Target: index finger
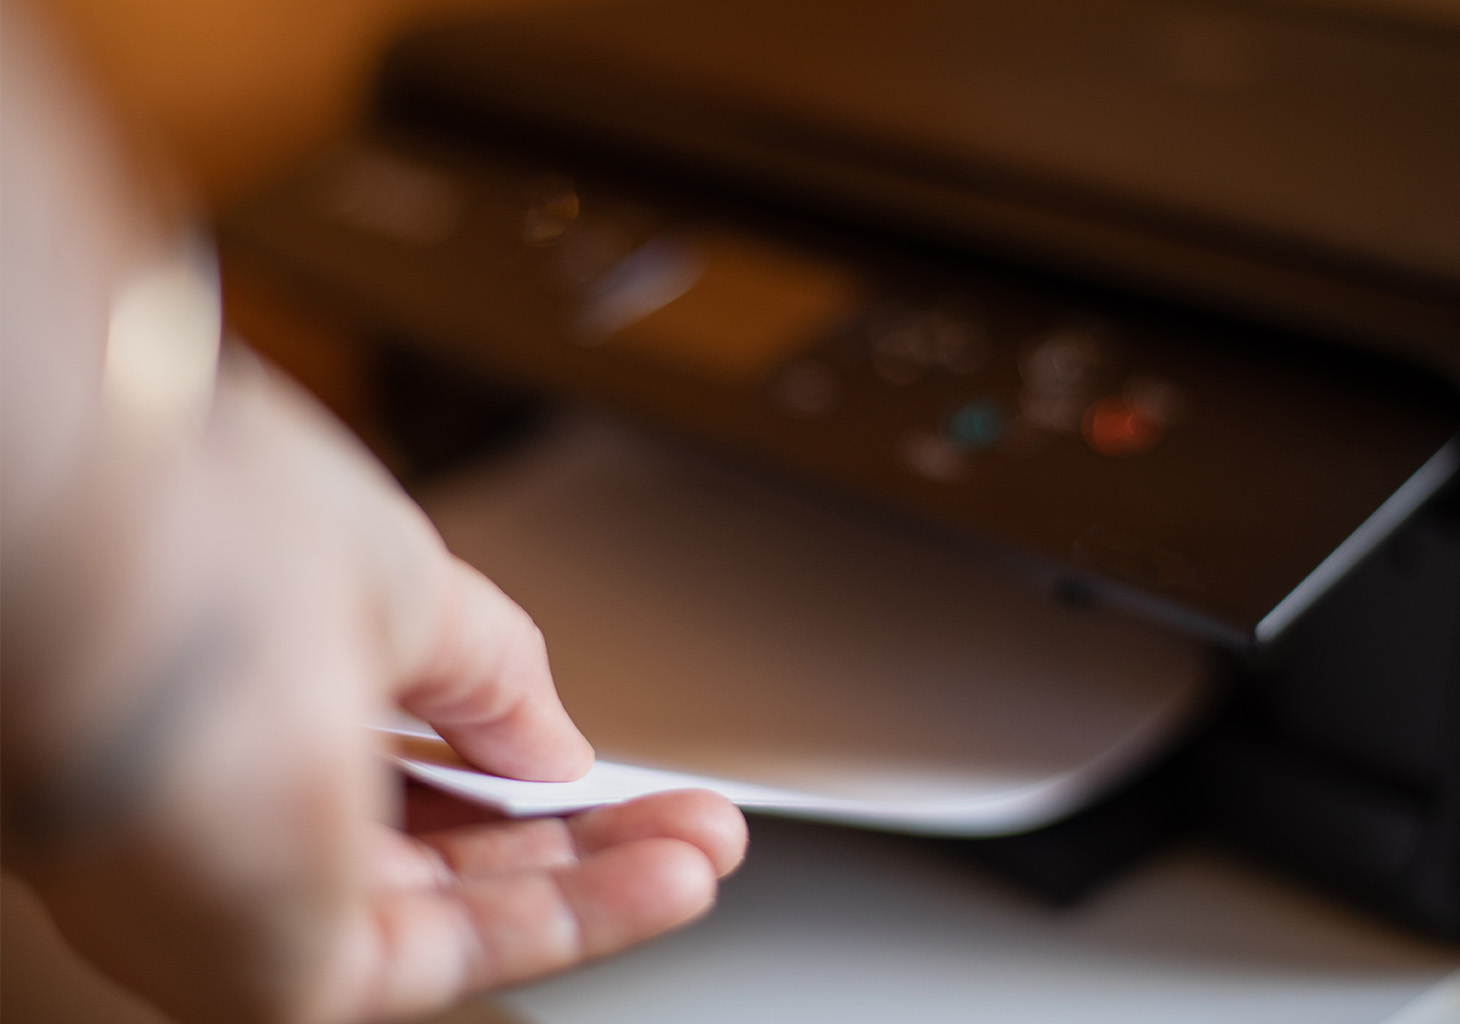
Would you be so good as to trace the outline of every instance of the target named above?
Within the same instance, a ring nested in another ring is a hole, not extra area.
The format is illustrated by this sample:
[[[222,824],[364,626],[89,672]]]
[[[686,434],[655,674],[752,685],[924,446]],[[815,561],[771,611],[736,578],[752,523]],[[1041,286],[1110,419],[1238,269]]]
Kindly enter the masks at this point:
[[[530,781],[566,781],[580,777],[593,764],[593,750],[566,713],[553,685],[543,636],[529,616],[479,571],[450,554],[449,570],[438,577],[442,588],[435,603],[436,617],[418,664],[408,667],[395,692],[402,708],[430,723],[459,754],[484,771]]]

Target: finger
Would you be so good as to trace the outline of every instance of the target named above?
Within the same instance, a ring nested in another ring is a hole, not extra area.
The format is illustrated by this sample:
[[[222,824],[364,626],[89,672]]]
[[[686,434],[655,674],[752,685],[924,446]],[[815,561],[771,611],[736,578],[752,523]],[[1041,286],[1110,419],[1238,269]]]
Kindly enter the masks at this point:
[[[373,838],[369,861],[373,885],[380,889],[451,889],[463,882],[498,874],[505,874],[567,866],[580,860],[573,835],[561,819],[546,818],[477,826],[417,837],[382,826]]]
[[[455,876],[466,883],[491,875],[565,866],[578,862],[579,852],[574,838],[563,819],[543,818],[461,828],[421,835],[419,841],[433,851]]]
[[[497,875],[439,892],[408,891],[381,894],[358,929],[337,992],[354,991],[364,996],[344,1005],[358,1016],[384,1016],[420,1013],[455,1002],[469,992],[518,982],[613,952],[694,919],[712,906],[716,884],[713,866],[698,848],[674,839],[651,838],[618,845],[568,866],[550,870]]]
[[[368,854],[369,882],[372,888],[383,890],[433,890],[447,888],[455,883],[455,873],[437,850],[414,837],[387,826],[377,826],[371,834]]]
[[[700,849],[676,839],[648,838],[617,845],[582,859],[577,865],[551,873],[564,906],[570,910],[577,925],[575,960],[603,956],[682,924],[707,912],[713,904],[718,884],[713,867]],[[523,968],[528,974],[540,971],[535,965],[525,964]],[[485,901],[478,907],[490,915],[492,904]],[[510,950],[512,940],[509,934],[504,945]]]
[[[453,557],[450,571],[445,574],[434,641],[396,694],[403,708],[431,723],[461,756],[485,771],[535,781],[565,781],[580,777],[593,763],[593,750],[565,712],[553,687],[543,637],[526,613],[474,568]]]
[[[735,869],[744,858],[748,840],[748,829],[744,816],[734,804],[717,794],[704,790],[685,790],[658,794],[620,804],[589,810],[565,820],[580,856],[639,839],[656,837],[673,838],[689,843],[703,852],[719,876],[723,877]]]
[[[688,790],[654,795],[621,804],[596,809],[565,819],[552,818],[488,824],[431,832],[419,836],[460,878],[469,879],[497,872],[558,866],[639,839],[666,838],[687,842],[701,851],[721,877],[736,867],[743,858],[747,840],[745,818],[732,803],[708,791]]]

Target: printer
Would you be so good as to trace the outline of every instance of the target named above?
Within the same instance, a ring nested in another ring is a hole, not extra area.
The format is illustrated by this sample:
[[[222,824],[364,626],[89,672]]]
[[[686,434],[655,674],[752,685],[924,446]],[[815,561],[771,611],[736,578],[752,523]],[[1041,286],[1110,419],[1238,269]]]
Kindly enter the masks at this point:
[[[1111,609],[1204,643],[1221,665],[1223,699],[1196,736],[1084,812],[1028,834],[969,842],[970,854],[1063,896],[1177,827],[1196,827],[1407,924],[1460,939],[1460,146],[1460,18],[1442,5],[1341,0],[841,0],[611,0],[441,20],[400,38],[382,59],[370,118],[353,140],[229,212],[219,227],[227,251],[365,322],[417,376],[436,380],[433,407],[465,393],[464,433],[492,387],[613,407],[843,499],[868,504],[1008,566],[1052,601]]]

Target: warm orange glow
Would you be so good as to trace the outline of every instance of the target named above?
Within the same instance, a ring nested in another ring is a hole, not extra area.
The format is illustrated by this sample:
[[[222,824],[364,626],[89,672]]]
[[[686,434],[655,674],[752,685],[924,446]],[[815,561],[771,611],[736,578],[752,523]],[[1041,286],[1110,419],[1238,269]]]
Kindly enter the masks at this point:
[[[48,5],[114,107],[154,133],[191,183],[216,202],[241,195],[344,132],[359,117],[380,50],[404,25],[452,10],[542,9],[576,0],[317,0],[299,5],[269,0],[211,0],[202,4],[175,0],[54,0]]]
[[[1141,454],[1153,449],[1161,439],[1163,432],[1161,426],[1124,398],[1115,395],[1098,400],[1086,412],[1082,426],[1086,441],[1093,450],[1107,456],[1125,456]]]

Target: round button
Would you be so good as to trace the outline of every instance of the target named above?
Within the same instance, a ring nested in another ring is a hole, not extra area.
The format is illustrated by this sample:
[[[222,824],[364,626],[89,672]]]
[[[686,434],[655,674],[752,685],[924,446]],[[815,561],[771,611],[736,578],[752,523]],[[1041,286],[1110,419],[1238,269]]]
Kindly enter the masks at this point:
[[[901,438],[898,447],[898,457],[905,468],[916,476],[941,483],[954,483],[966,478],[969,468],[969,461],[961,448],[946,437],[932,431],[919,429],[910,431]]]

